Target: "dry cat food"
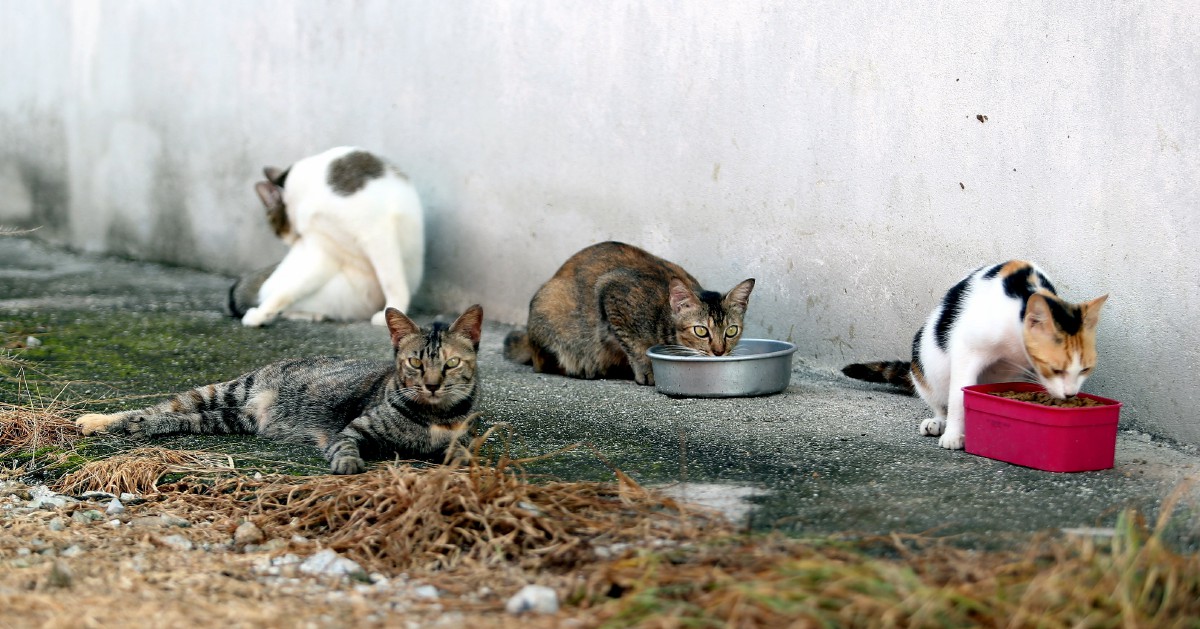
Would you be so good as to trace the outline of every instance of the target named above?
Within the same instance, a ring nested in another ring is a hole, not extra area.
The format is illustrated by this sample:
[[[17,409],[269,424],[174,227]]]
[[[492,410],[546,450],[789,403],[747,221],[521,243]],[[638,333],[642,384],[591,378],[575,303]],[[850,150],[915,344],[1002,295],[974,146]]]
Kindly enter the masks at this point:
[[[1080,396],[1057,400],[1044,391],[1030,391],[1026,392],[1012,391],[993,392],[991,395],[1049,406],[1071,408],[1101,406],[1105,406],[1105,403],[1097,400]]]

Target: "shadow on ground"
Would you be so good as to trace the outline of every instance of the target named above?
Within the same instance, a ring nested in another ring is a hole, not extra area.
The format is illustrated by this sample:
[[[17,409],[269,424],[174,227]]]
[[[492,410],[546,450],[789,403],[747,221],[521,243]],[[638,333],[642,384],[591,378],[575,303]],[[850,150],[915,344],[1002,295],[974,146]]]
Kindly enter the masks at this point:
[[[529,466],[530,472],[570,480],[608,480],[614,476],[603,460],[647,484],[673,484],[675,493],[693,499],[724,497],[735,517],[756,530],[778,529],[797,535],[919,533],[950,535],[972,546],[1001,545],[1040,530],[1111,526],[1120,510],[1133,507],[1153,518],[1161,501],[1185,479],[1200,476],[1200,459],[1194,448],[1177,447],[1137,433],[1123,432],[1118,442],[1116,468],[1100,472],[1055,475],[939,448],[935,439],[918,436],[916,428],[925,411],[921,401],[848,380],[832,372],[796,363],[787,392],[766,398],[714,400],[672,399],[623,381],[581,381],[538,374],[501,358],[501,340],[511,326],[487,323],[480,359],[485,426],[506,422],[511,429],[513,455],[533,456],[580,442],[584,447]],[[149,264],[65,253],[26,239],[0,239],[0,341],[25,363],[22,378],[41,396],[60,396],[90,410],[113,410],[149,404],[161,395],[232,377],[278,358],[322,354],[390,358],[386,331],[366,324],[310,324],[283,322],[267,329],[245,329],[219,311],[230,280],[219,276]],[[159,440],[166,447],[212,449],[229,453],[243,467],[311,473],[325,468],[315,450],[246,437],[187,437]],[[1196,515],[1196,486],[1174,516],[1168,535],[1187,550],[1200,547],[1200,522]],[[7,369],[0,387],[0,401],[18,402],[23,394],[14,369]],[[83,449],[101,453],[126,444],[88,440]]]

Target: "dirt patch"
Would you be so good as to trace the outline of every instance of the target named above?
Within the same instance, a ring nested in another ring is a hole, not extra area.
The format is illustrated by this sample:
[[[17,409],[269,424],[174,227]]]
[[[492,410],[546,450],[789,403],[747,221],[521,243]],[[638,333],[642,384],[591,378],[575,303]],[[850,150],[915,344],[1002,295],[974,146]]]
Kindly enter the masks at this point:
[[[684,626],[1077,626],[1104,617],[1132,626],[1161,626],[1200,615],[1200,556],[1176,554],[1159,537],[1183,489],[1170,499],[1153,530],[1127,511],[1114,528],[1077,536],[1035,537],[1023,551],[978,551],[924,536],[801,539],[739,533],[712,512],[685,505],[640,487],[618,471],[612,483],[553,482],[528,477],[514,460],[421,468],[399,463],[383,464],[361,475],[303,477],[247,475],[193,452],[171,455],[145,448],[116,460],[87,463],[62,489],[145,487],[130,471],[143,467],[182,479],[158,483],[147,494],[126,494],[118,507],[111,495],[83,492],[71,497],[0,480],[0,606],[13,626],[127,626],[320,627],[447,626],[521,627]],[[554,589],[562,607],[552,614],[517,616],[504,611],[510,596],[531,583]],[[351,566],[336,572],[312,566],[323,555]]]

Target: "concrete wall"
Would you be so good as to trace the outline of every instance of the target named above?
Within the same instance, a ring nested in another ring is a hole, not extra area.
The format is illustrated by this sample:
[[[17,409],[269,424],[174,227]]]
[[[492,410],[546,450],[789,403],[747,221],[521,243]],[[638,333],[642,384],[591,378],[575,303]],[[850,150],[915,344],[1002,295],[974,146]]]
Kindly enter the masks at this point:
[[[358,144],[388,155],[412,175],[428,204],[431,244],[424,303],[449,310],[480,300],[491,317],[521,323],[529,296],[575,249],[609,237],[638,244],[683,265],[711,288],[725,290],[747,275],[758,278],[747,333],[794,340],[808,363],[832,368],[851,360],[905,356],[912,333],[948,286],[977,265],[1019,256],[1039,260],[1070,300],[1112,293],[1100,331],[1101,366],[1087,389],[1126,401],[1124,420],[1144,430],[1199,444],[1200,254],[1197,250],[1200,160],[1200,22],[1193,2],[1166,2],[884,3],[661,0],[623,3],[540,0],[218,2],[0,2],[0,224],[43,225],[42,237],[72,246],[233,272],[272,262],[283,253],[265,225],[251,187],[263,164],[280,164],[337,144]]]

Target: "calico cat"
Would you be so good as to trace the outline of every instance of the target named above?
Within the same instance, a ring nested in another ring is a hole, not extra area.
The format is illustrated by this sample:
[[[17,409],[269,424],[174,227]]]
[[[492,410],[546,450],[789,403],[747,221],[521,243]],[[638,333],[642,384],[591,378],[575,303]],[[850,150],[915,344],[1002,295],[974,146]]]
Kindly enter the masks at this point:
[[[1109,295],[1076,305],[1060,299],[1049,279],[1035,264],[1016,260],[978,269],[953,286],[914,337],[912,363],[894,361],[847,365],[842,372],[853,378],[896,385],[919,394],[935,414],[922,422],[919,430],[922,435],[940,436],[939,444],[946,449],[964,448],[963,387],[976,384],[1034,379],[1052,396],[1059,399],[1075,396],[1096,365],[1095,334],[1101,308]]]
[[[425,331],[397,309],[387,308],[385,316],[396,358],[389,362],[327,358],[281,360],[227,382],[198,387],[150,408],[109,414],[86,414],[75,420],[85,435],[101,431],[143,437],[175,433],[225,434],[242,433],[312,445],[322,450],[335,474],[356,474],[366,469],[360,451],[430,454],[443,452],[463,438],[472,420],[470,412],[477,398],[476,359],[481,334],[482,308],[474,304],[452,324],[435,323]]]
[[[633,246],[617,242],[604,242],[584,248],[567,260],[551,279],[537,291],[530,303],[527,332],[514,331],[505,338],[504,356],[518,363],[532,364],[535,371],[560,374],[580,378],[633,378],[638,384],[651,385],[655,382],[651,364],[645,350],[657,344],[673,345],[696,355],[725,355],[732,351],[741,337],[743,319],[755,279],[742,281],[725,295],[703,289],[696,280],[679,266]]]
[[[409,308],[411,297],[421,282],[424,262],[424,235],[422,202],[407,177],[373,153],[352,147],[340,147],[300,160],[284,171],[270,166],[263,169],[267,180],[256,183],[255,189],[266,210],[267,219],[276,235],[291,247],[279,265],[244,276],[230,288],[225,310],[251,328],[267,324],[279,316],[311,320],[367,320],[379,325],[385,324],[384,305],[403,311]]]

